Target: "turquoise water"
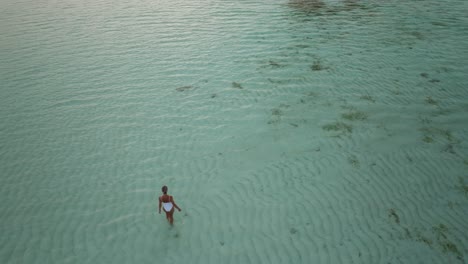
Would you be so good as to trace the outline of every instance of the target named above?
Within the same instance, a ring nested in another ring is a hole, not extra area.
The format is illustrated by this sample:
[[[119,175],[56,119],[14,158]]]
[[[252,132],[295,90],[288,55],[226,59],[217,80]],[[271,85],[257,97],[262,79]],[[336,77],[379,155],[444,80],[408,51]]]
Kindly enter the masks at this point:
[[[468,1],[453,1],[233,1],[209,0],[193,1],[28,1],[2,0],[0,8],[0,263],[464,263],[468,262],[468,101]],[[165,184],[183,211],[175,214],[175,225],[172,229],[157,211],[157,197]]]

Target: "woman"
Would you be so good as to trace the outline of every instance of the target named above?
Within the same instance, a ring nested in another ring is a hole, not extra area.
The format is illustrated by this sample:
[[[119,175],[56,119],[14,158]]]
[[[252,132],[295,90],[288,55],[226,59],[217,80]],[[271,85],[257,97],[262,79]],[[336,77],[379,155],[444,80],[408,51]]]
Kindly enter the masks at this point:
[[[161,215],[161,205],[166,213],[166,217],[171,225],[173,225],[173,219],[174,207],[178,209],[179,213],[181,210],[174,201],[173,197],[167,194],[168,188],[167,186],[163,186],[162,189],[163,195],[159,197],[159,212]]]

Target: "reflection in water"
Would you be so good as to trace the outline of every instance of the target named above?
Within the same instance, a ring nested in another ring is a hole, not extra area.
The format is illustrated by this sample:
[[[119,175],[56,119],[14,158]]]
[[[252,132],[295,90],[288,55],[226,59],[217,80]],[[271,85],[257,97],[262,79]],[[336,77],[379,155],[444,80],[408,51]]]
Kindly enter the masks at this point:
[[[290,0],[288,4],[290,6],[299,10],[306,12],[316,12],[325,6],[324,2],[319,0]]]
[[[330,14],[333,14],[342,11],[348,11],[352,10],[356,8],[364,8],[360,3],[359,5],[359,0],[346,0],[340,1],[339,0],[340,4],[326,5],[326,1],[316,0],[290,0],[288,3],[289,6],[300,11],[307,13],[320,14],[323,12]]]

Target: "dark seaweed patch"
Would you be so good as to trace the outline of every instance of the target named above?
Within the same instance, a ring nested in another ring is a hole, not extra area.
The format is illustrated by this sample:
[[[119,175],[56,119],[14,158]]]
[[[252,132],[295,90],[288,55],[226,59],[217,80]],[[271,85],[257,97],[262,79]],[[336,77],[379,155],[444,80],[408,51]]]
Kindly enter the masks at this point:
[[[465,196],[466,197],[468,198],[468,183],[467,185],[463,177],[459,177],[458,181],[458,185],[456,187],[458,190],[462,192]]]
[[[389,213],[388,214],[389,218],[391,218],[398,224],[400,224],[400,219],[394,208],[390,208],[392,209],[389,209]]]
[[[352,156],[348,157],[348,161],[353,167],[358,168],[360,167],[360,163],[356,156],[354,155],[350,155]]]
[[[425,98],[425,102],[432,105],[436,105],[437,106],[438,104],[439,103],[430,96],[428,96]]]
[[[177,91],[182,92],[193,88],[193,86],[189,85],[188,86],[184,86],[176,88]]]
[[[291,234],[295,234],[299,231],[295,228],[290,228],[290,230],[289,230]]]
[[[357,111],[350,111],[350,112],[342,114],[342,118],[352,121],[360,120],[361,121],[366,120],[368,116],[365,112]]]
[[[232,87],[235,88],[239,89],[243,89],[243,87],[240,83],[236,82],[232,82]]]
[[[318,59],[313,62],[313,63],[310,67],[312,71],[320,71],[329,69],[329,67],[323,65],[322,61],[319,59]]]
[[[369,101],[375,103],[375,100],[372,96],[368,95],[364,95],[360,97],[360,99]]]
[[[322,126],[323,129],[329,131],[333,131],[345,133],[352,133],[352,126],[343,122],[341,122],[337,121],[337,122],[332,123]]]

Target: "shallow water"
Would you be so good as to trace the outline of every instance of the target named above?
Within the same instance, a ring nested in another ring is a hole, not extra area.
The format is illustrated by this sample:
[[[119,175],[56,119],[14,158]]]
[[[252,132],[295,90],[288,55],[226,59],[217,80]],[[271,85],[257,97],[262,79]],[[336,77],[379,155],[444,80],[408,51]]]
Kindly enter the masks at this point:
[[[0,5],[0,224],[0,263],[200,263],[467,263],[468,257],[468,155],[468,77],[468,4],[464,1],[261,1],[60,1],[3,1]],[[175,214],[175,226],[170,228],[162,215],[157,214],[157,198],[164,183],[183,211]]]

